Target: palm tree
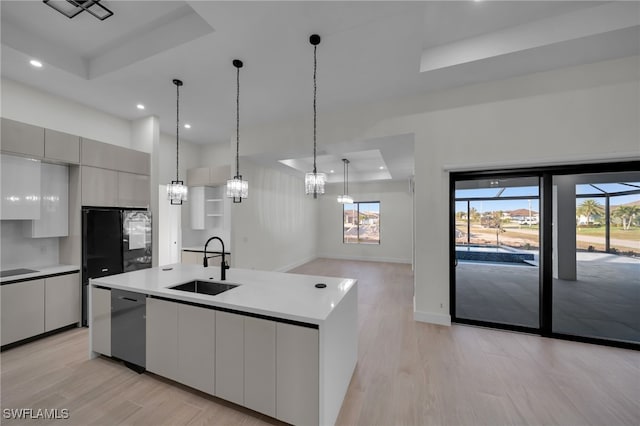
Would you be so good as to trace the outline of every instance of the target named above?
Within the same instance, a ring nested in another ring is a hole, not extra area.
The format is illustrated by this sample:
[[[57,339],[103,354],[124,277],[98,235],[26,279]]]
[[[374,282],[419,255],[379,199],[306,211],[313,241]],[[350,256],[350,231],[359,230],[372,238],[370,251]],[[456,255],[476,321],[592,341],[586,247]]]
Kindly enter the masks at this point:
[[[471,207],[470,210],[470,214],[469,214],[471,222],[476,222],[480,221],[481,216],[477,209],[475,207]]]
[[[619,206],[612,212],[612,216],[620,218],[622,220],[623,230],[629,230],[632,223],[635,218],[640,215],[640,206]]]
[[[579,205],[577,210],[578,214],[585,216],[587,220],[587,224],[590,224],[592,221],[592,216],[602,216],[604,213],[604,208],[598,201],[591,199],[587,199]]]

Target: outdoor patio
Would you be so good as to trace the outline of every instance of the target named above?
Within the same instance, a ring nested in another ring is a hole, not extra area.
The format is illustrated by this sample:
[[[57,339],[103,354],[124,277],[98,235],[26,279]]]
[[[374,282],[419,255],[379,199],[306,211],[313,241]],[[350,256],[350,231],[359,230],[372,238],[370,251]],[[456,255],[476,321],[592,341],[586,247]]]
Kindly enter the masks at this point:
[[[577,281],[554,280],[554,290],[553,331],[561,333],[625,341],[640,342],[640,260],[612,254],[577,252]],[[472,319],[534,327],[538,327],[539,307],[539,289],[538,268],[533,266],[460,261],[456,269],[457,281],[456,315],[460,318]]]

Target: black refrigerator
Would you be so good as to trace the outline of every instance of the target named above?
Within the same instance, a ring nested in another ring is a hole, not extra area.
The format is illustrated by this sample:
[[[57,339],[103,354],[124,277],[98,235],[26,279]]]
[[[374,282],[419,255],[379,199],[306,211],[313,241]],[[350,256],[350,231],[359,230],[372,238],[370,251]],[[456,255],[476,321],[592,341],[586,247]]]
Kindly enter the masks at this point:
[[[88,301],[89,279],[102,277],[151,267],[152,261],[151,236],[151,213],[145,210],[110,208],[93,208],[83,207],[82,214],[82,297],[83,301],[82,318],[83,325],[88,325]]]

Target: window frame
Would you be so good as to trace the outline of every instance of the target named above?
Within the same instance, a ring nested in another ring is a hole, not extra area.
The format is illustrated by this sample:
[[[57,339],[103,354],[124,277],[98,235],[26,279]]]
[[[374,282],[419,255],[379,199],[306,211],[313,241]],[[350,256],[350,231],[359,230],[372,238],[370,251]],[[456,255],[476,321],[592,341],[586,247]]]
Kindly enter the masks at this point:
[[[377,201],[355,201],[352,203],[348,203],[342,204],[342,210],[341,214],[342,240],[343,244],[353,244],[376,245],[381,245],[381,238],[380,234],[381,226],[380,227],[381,219],[381,215],[380,211],[381,203],[378,199]],[[360,219],[359,221],[360,213],[360,204],[378,204],[378,238],[377,242],[363,241],[360,240]],[[345,230],[344,226],[345,222],[345,209],[348,204],[357,206],[357,237],[356,241],[347,241],[345,237]]]

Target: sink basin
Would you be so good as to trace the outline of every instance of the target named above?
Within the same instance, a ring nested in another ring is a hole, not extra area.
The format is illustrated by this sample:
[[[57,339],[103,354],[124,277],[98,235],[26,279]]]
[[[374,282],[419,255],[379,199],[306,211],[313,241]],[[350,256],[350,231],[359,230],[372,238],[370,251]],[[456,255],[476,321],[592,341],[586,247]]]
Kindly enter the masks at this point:
[[[195,293],[211,295],[216,295],[231,289],[237,287],[238,285],[207,281],[196,280],[174,286],[169,288],[171,289],[190,292]]]

